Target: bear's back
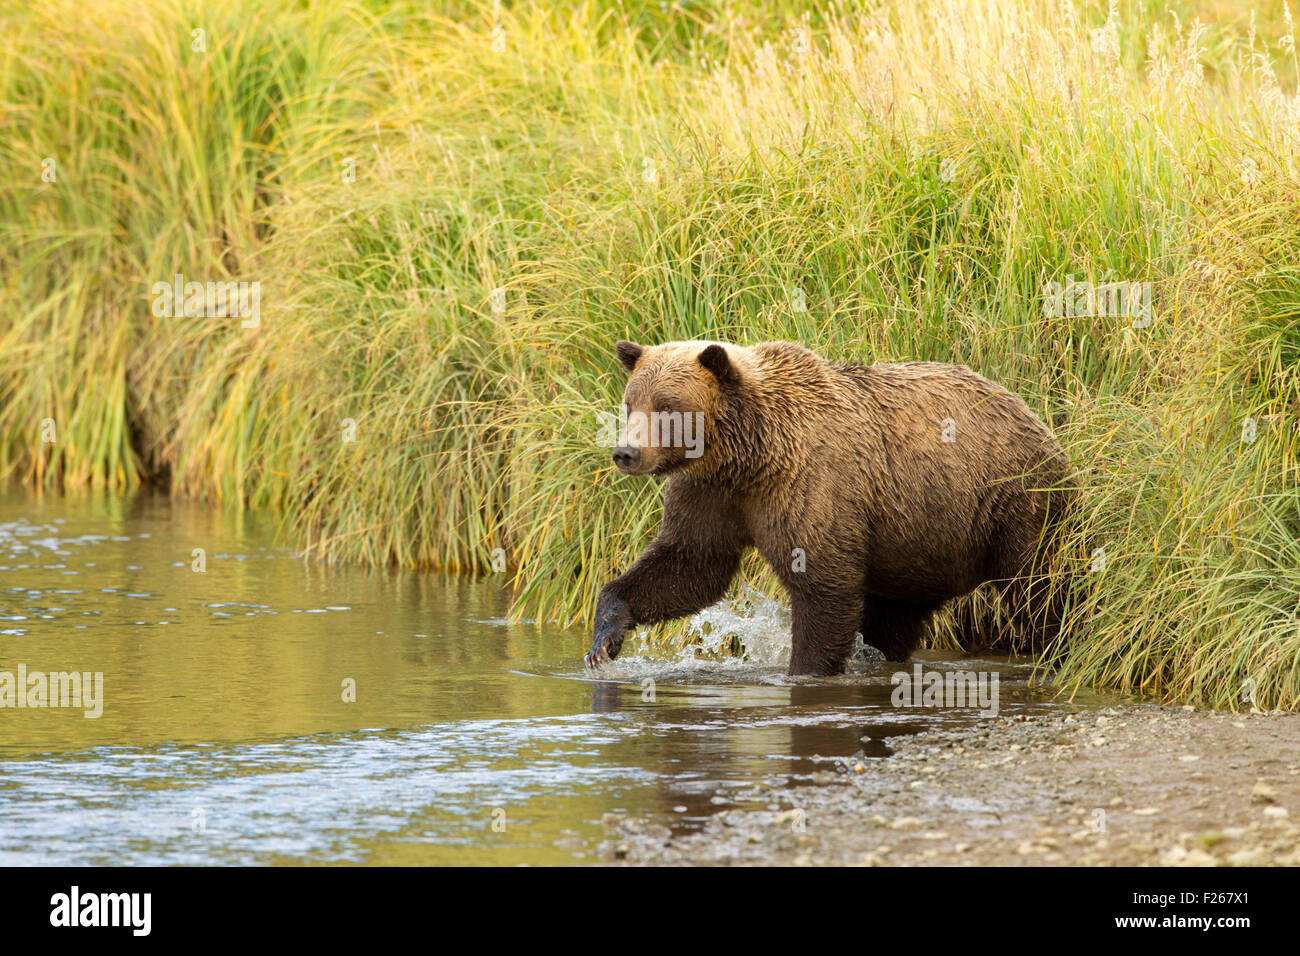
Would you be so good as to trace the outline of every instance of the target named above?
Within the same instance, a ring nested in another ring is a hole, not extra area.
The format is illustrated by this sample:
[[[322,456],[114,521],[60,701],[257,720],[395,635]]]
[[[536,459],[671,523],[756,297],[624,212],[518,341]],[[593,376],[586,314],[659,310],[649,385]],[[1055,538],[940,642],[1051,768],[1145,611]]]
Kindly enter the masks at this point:
[[[862,400],[873,419],[884,425],[896,448],[911,446],[926,457],[935,450],[930,441],[937,432],[946,443],[974,443],[987,451],[982,464],[995,470],[1017,470],[1033,464],[1045,464],[1055,477],[1065,466],[1053,432],[1018,395],[964,366],[932,362],[906,362],[869,365],[833,364],[834,370],[862,389]],[[945,437],[943,426],[950,422],[951,430]]]
[[[828,363],[832,368],[863,386],[874,386],[911,388],[926,384],[947,387],[962,385],[990,392],[1002,392],[1006,390],[965,366],[925,361],[861,365],[846,363]]]

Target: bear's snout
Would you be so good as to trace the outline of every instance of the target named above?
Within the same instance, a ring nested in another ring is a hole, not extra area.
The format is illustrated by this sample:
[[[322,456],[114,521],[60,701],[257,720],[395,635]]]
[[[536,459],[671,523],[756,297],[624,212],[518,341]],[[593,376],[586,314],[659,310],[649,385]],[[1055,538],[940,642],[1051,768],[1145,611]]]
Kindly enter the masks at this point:
[[[631,471],[641,462],[641,454],[640,449],[630,446],[617,446],[613,452],[613,462],[620,469],[624,471]]]

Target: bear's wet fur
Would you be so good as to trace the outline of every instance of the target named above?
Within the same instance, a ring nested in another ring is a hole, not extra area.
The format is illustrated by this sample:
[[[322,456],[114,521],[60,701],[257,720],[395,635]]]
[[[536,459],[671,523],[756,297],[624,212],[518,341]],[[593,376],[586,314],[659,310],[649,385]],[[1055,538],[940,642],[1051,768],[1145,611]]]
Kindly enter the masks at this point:
[[[703,413],[703,453],[641,435],[614,449],[614,460],[625,473],[665,476],[664,518],[656,539],[628,570],[600,590],[589,665],[617,656],[627,629],[695,613],[723,598],[748,547],[758,549],[791,597],[793,626],[790,674],[830,675],[843,671],[859,633],[893,662],[909,658],[935,609],[989,581],[997,583],[1020,619],[1031,623],[1040,641],[1056,632],[1060,613],[1040,573],[1054,527],[1069,503],[1066,460],[1049,428],[1014,394],[963,366],[923,362],[861,366],[827,362],[797,343],[773,342],[746,347],[714,342],[675,342],[651,347],[619,341],[615,352],[630,375],[623,399],[629,413]]]

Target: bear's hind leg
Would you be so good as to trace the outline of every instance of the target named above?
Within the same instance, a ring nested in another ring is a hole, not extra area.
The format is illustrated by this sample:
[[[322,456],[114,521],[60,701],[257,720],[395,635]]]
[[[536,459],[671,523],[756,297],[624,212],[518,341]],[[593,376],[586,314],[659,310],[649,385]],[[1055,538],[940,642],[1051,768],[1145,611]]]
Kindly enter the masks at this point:
[[[1039,528],[1032,522],[1007,527],[999,539],[1000,545],[992,555],[990,575],[1001,593],[1015,625],[1007,639],[1001,638],[994,642],[994,647],[1015,652],[1026,650],[1038,652],[1058,634],[1064,607],[1064,589],[1053,585],[1047,565],[1051,542],[1042,540]],[[1021,636],[1028,646],[1021,646]]]
[[[937,606],[929,604],[917,604],[893,600],[869,593],[865,600],[861,629],[865,643],[879,649],[890,662],[906,661],[920,642],[926,625]]]
[[[792,591],[792,652],[789,670],[790,675],[830,676],[843,673],[853,650],[855,636],[862,613],[861,597],[853,593],[809,593]]]
[[[1012,618],[1019,630],[1027,638],[1027,648],[1008,641],[1006,649],[1016,652],[1027,650],[1036,653],[1044,649],[1059,633],[1064,610],[1065,590],[1056,586],[1044,575],[1035,571],[1003,583],[1001,589],[1002,595],[1010,610]]]

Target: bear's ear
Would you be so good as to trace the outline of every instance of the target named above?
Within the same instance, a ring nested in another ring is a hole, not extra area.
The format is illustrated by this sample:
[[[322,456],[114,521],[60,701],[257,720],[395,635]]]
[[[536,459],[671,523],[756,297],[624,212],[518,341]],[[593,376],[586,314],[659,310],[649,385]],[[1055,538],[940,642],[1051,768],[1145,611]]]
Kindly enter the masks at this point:
[[[699,362],[714,375],[720,383],[727,383],[735,377],[735,370],[730,361],[725,348],[718,344],[711,344],[702,351],[699,356]]]
[[[620,340],[616,342],[615,351],[620,361],[629,372],[633,371],[638,360],[644,351],[642,346],[632,342]]]

